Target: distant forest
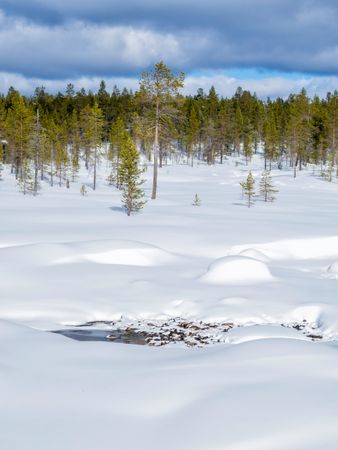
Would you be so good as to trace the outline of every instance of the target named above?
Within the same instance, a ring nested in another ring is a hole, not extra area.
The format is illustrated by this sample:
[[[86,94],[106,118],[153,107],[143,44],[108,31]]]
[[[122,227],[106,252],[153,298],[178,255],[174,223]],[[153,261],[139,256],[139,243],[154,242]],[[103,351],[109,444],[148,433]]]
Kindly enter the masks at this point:
[[[82,160],[87,169],[95,172],[101,158],[108,158],[111,165],[111,181],[114,182],[114,174],[118,169],[121,136],[127,131],[139,153],[157,166],[161,166],[171,159],[193,165],[195,160],[204,161],[208,164],[222,163],[229,155],[242,155],[248,163],[258,149],[264,152],[264,168],[268,171],[273,163],[293,167],[294,175],[308,163],[320,164],[330,174],[337,173],[338,153],[337,133],[338,92],[328,93],[325,98],[309,98],[304,90],[285,99],[280,98],[261,100],[254,94],[239,87],[231,98],[222,98],[212,86],[208,93],[199,88],[195,95],[183,96],[180,92],[184,82],[184,75],[175,76],[163,63],[158,63],[152,72],[145,72],[140,79],[140,89],[135,92],[115,87],[111,93],[107,91],[105,81],[101,82],[97,93],[82,89],[75,93],[73,84],[68,84],[64,93],[49,94],[44,87],[36,88],[34,95],[29,97],[22,95],[11,87],[6,95],[0,95],[0,171],[7,164],[20,183],[26,185],[30,183],[33,192],[37,192],[39,180],[46,179],[53,184],[55,177],[61,185],[66,185],[75,180]]]

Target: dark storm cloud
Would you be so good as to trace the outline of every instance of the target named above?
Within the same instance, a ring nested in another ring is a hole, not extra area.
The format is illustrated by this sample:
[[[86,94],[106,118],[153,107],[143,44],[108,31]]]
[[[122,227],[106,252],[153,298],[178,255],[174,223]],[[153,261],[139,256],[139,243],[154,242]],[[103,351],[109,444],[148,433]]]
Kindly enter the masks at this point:
[[[54,78],[88,75],[122,75],[133,76],[159,59],[163,59],[174,68],[187,71],[236,67],[255,67],[278,70],[336,75],[338,71],[338,8],[336,0],[211,0],[202,3],[195,0],[123,0],[0,0],[0,5],[3,15],[0,19],[0,57],[3,70],[31,76]]]

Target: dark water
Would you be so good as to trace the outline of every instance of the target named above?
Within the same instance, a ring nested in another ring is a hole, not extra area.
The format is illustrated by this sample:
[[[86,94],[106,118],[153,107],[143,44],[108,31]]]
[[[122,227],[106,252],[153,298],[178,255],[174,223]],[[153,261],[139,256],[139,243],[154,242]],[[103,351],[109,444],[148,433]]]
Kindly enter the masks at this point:
[[[120,343],[139,345],[145,345],[147,344],[145,335],[134,331],[126,330],[116,330],[110,331],[112,330],[90,329],[92,330],[84,329],[66,329],[62,330],[51,331],[54,333],[60,334],[71,339],[82,341],[100,341]]]

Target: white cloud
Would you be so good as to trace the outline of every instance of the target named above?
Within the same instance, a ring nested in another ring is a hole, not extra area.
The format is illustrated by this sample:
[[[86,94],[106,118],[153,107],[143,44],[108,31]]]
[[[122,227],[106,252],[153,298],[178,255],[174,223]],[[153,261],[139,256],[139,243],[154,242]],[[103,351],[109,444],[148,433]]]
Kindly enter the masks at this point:
[[[187,76],[183,93],[195,95],[198,88],[203,88],[206,93],[212,85],[215,86],[217,92],[224,97],[229,97],[233,95],[237,87],[240,86],[244,89],[256,93],[261,98],[269,97],[274,98],[278,96],[284,98],[288,97],[290,93],[298,93],[304,86],[310,96],[317,95],[324,97],[328,91],[334,92],[338,85],[338,77],[334,76],[326,77],[317,76],[309,77],[300,77],[296,79],[280,76],[268,76],[264,78],[257,79],[253,78],[249,79],[243,79],[234,77],[230,77],[222,74],[211,74],[207,76]],[[0,86],[2,86],[2,92],[6,93],[9,87],[11,86],[28,95],[32,95],[36,87],[43,86],[50,92],[54,93],[59,91],[64,93],[67,83],[73,83],[76,91],[84,88],[87,90],[97,91],[102,77],[91,77],[69,78],[58,80],[51,80],[40,78],[27,78],[21,75],[0,72]],[[105,79],[108,91],[112,91],[115,84],[121,89],[124,88],[138,90],[138,79],[134,78],[118,77],[110,77]]]
[[[304,87],[310,96],[317,95],[323,97],[329,91],[333,92],[338,87],[338,77],[334,76],[315,76],[309,77],[301,76],[296,79],[291,79],[286,76],[268,76],[264,78],[240,79],[242,78],[229,77],[225,75],[212,75],[200,77],[188,77],[186,80],[186,91],[191,92],[196,92],[197,88],[201,87],[207,92],[212,84],[218,93],[224,96],[232,96],[238,86],[253,93],[255,91],[260,98],[272,97],[270,98],[281,97],[288,97],[290,93],[298,93]]]
[[[135,71],[165,57],[168,62],[179,61],[183,59],[179,39],[170,33],[162,33],[142,28],[136,28],[129,26],[102,26],[80,22],[75,22],[65,25],[49,27],[49,26],[33,24],[23,20],[6,18],[2,13],[0,17],[0,51],[2,67],[6,70],[24,74],[28,76],[41,75],[47,78],[58,78],[83,74],[88,74],[126,73]]]

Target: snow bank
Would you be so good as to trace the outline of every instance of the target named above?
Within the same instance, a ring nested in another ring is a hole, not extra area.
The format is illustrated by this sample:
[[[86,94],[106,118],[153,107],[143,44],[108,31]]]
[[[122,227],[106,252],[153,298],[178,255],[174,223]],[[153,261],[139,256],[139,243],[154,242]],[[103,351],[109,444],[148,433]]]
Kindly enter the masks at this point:
[[[35,244],[11,246],[0,248],[0,265],[3,265],[7,267],[13,266],[15,268],[22,266],[27,266],[31,267],[35,266],[47,266],[54,263],[56,260],[70,258],[73,254],[71,249],[67,244],[51,243],[39,243]]]
[[[271,259],[277,260],[290,259],[321,259],[338,256],[338,236],[333,236],[331,237],[324,237],[300,239],[280,240],[263,244],[252,244],[250,247],[250,252],[262,253]],[[231,248],[229,254],[234,255],[248,252],[247,246],[239,245]]]
[[[8,265],[45,266],[56,264],[64,264],[84,262],[88,261],[93,263],[104,264],[129,265],[138,266],[155,266],[175,261],[175,257],[161,248],[137,241],[117,240],[105,240],[101,241],[93,241],[77,243],[41,243],[0,248],[0,264]]]
[[[106,240],[102,241],[97,241],[72,244],[72,248],[74,253],[74,257],[58,260],[57,263],[73,262],[74,260],[81,261],[88,261],[100,264],[130,265],[135,266],[155,266],[176,261],[174,255],[167,252],[161,248],[142,242],[125,240]]]
[[[237,284],[242,283],[247,284],[265,282],[274,280],[266,264],[255,259],[243,256],[226,256],[215,261],[210,265],[206,274],[202,277],[202,281],[214,284]]]

